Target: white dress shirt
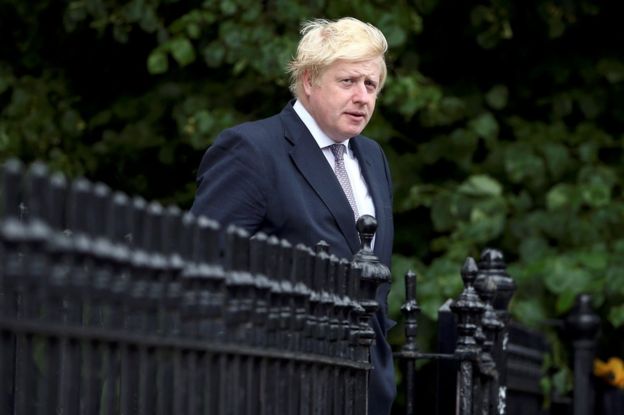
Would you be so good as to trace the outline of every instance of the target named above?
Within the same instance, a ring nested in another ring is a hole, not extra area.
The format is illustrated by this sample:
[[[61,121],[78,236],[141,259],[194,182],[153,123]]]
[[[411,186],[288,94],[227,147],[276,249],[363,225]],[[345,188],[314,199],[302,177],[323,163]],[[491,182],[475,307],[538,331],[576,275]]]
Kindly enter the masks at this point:
[[[372,198],[369,192],[368,187],[362,173],[360,166],[349,145],[350,138],[341,143],[347,147],[344,158],[345,167],[353,192],[353,194],[359,215],[368,214],[375,217],[375,210]],[[314,119],[300,102],[296,101],[293,107],[295,111],[306,126],[317,143],[322,150],[325,157],[333,170],[335,166],[335,159],[329,146],[337,143],[327,136],[320,128]]]

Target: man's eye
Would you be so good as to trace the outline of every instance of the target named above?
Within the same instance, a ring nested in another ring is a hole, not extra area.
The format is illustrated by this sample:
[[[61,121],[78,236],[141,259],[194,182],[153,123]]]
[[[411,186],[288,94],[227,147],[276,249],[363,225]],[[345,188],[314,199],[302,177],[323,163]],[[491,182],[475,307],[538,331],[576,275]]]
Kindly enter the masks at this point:
[[[353,80],[351,79],[343,79],[340,81],[344,84],[348,85],[353,83]]]

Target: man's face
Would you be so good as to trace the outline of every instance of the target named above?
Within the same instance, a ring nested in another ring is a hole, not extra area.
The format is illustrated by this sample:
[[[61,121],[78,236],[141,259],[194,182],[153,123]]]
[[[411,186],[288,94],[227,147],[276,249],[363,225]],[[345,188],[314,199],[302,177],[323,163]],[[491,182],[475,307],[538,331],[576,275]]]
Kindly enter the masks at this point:
[[[338,143],[361,133],[369,121],[373,113],[379,88],[381,72],[381,58],[354,62],[339,60],[330,65],[320,76],[316,82],[312,80],[307,72],[303,75],[303,83],[306,108],[310,113],[324,132],[332,139]]]

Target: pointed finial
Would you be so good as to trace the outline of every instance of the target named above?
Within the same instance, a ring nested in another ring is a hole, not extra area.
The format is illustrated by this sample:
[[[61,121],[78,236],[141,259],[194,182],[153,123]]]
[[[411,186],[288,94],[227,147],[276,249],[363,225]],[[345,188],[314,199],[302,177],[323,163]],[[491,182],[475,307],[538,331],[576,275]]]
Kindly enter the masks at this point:
[[[377,229],[377,222],[376,218],[370,215],[363,215],[359,217],[356,223],[356,228],[358,232],[360,238],[361,244],[361,249],[364,250],[372,251],[371,244],[372,246],[372,240]]]
[[[479,268],[478,268],[475,260],[471,257],[467,257],[461,269],[461,273],[462,279],[466,288],[471,287],[475,281]]]

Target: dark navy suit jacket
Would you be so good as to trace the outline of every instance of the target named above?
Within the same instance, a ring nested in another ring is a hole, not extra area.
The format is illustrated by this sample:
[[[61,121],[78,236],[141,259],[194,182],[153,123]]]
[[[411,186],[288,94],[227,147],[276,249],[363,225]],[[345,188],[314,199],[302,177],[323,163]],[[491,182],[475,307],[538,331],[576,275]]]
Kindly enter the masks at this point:
[[[351,259],[359,248],[359,242],[350,205],[334,173],[318,145],[292,107],[293,100],[279,114],[263,120],[245,123],[223,131],[205,154],[199,167],[197,194],[191,210],[196,215],[205,215],[225,225],[234,223],[253,234],[260,232],[286,239],[293,244],[301,243],[312,247],[321,240],[328,242],[332,253],[341,258]],[[393,238],[392,202],[391,179],[387,161],[379,144],[363,135],[350,139],[350,145],[359,163],[373,200],[378,224],[374,250],[382,263],[390,265]],[[377,299],[381,306],[371,323],[376,335],[376,343],[371,352],[372,370],[369,387],[369,415],[385,415],[389,413],[396,391],[391,350],[385,338],[388,330],[393,324],[387,317],[387,296],[390,286],[386,284],[378,290]]]

